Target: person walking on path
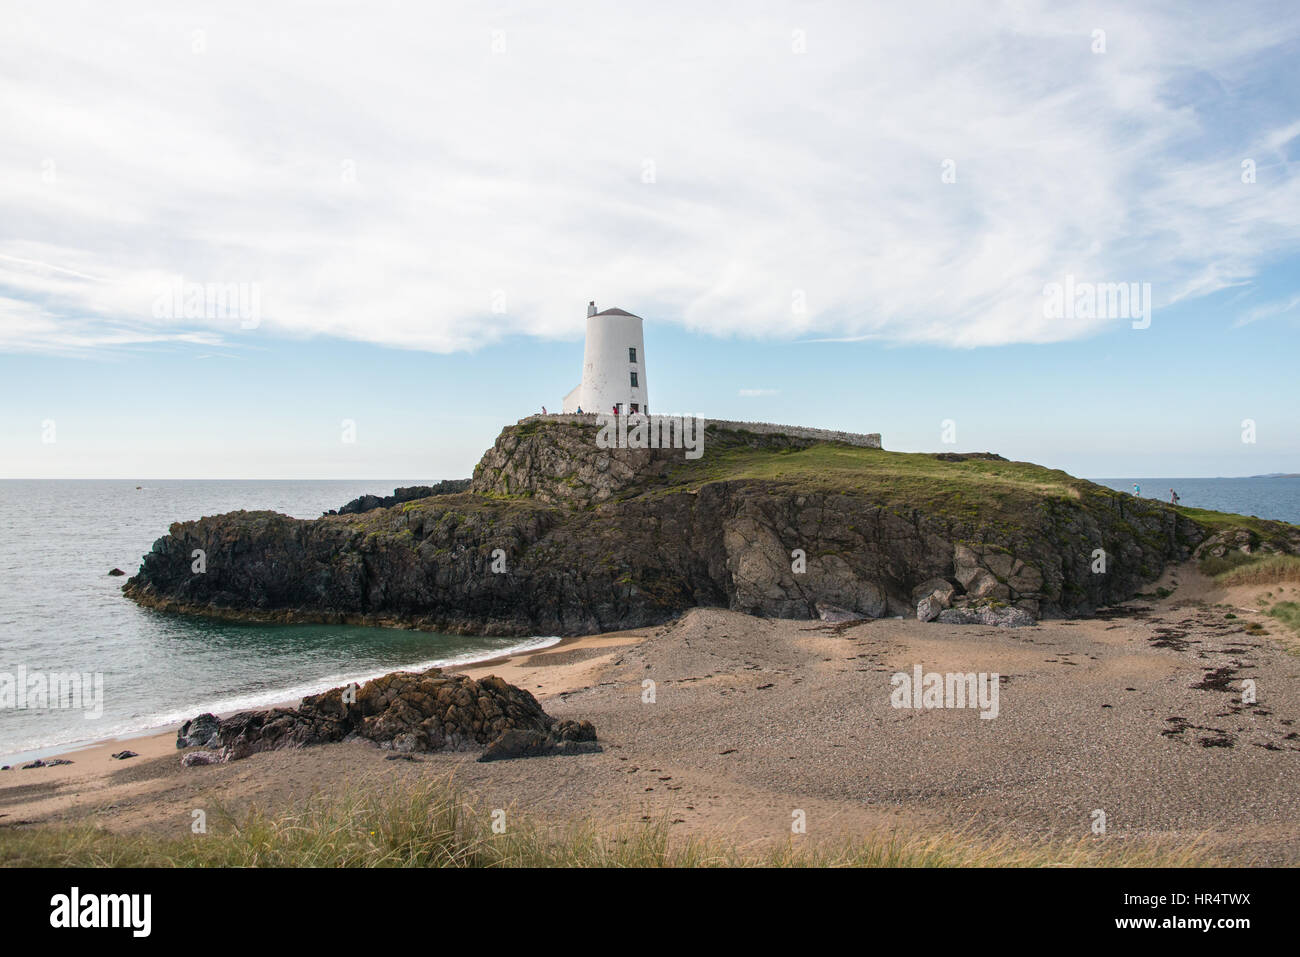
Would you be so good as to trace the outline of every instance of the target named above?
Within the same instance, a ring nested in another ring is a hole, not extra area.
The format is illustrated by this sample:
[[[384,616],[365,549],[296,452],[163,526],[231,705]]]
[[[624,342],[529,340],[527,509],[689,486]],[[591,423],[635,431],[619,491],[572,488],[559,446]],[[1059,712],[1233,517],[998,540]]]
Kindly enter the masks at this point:
[[[1170,500],[1173,505],[1178,505],[1180,498],[1174,489],[1170,488]]]
[[[1140,496],[1141,492],[1140,486],[1138,483],[1134,483],[1133,488],[1133,494],[1136,496]]]

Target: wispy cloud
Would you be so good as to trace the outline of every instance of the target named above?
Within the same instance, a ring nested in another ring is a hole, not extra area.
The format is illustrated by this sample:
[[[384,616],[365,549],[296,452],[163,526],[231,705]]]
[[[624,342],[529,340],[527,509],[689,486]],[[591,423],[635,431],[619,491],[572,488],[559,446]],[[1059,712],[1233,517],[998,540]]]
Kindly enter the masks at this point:
[[[1300,294],[1288,299],[1269,303],[1247,310],[1233,323],[1233,327],[1238,327],[1262,320],[1284,316],[1300,316]]]
[[[926,4],[868,10],[858,5],[759,4],[723,13],[695,4],[537,6],[529,10],[464,3],[296,9],[235,1],[203,13],[158,3],[133,18],[94,5],[69,18],[50,5],[10,11],[0,45],[0,108],[7,117],[0,167],[0,349],[81,354],[188,337],[229,348],[264,334],[325,335],[435,351],[470,350],[514,335],[578,335],[589,298],[718,335],[941,343],[960,347],[1084,337],[1106,321],[1044,319],[1041,288],[1069,274],[1092,281],[1151,281],[1157,306],[1248,282],[1265,265],[1295,251],[1300,221],[1300,178],[1291,159],[1300,125],[1274,73],[1293,60],[1300,24],[1285,5],[1257,7],[1250,20],[1229,6],[1181,4],[1134,13],[1130,4]],[[200,283],[258,283],[265,315],[253,331],[216,316],[180,321],[154,315],[153,301],[177,276]],[[1257,182],[1242,183],[1244,159],[1256,164]],[[1106,52],[1094,53],[1093,30],[1105,30]]]

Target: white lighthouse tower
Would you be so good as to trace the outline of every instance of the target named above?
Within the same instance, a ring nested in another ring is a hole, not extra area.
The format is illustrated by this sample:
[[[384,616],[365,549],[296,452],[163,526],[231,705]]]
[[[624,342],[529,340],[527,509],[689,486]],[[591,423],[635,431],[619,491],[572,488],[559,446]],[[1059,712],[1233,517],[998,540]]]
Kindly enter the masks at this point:
[[[621,309],[613,308],[597,312],[594,300],[588,307],[582,383],[564,397],[563,413],[574,413],[580,409],[585,413],[649,414],[642,323],[642,319]]]

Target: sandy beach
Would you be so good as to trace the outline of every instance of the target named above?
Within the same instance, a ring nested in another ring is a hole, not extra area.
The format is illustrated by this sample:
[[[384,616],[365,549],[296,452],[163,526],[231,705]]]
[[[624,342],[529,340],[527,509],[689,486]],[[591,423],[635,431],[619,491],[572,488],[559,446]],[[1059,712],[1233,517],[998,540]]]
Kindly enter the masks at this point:
[[[611,824],[666,819],[677,834],[720,836],[746,847],[787,839],[796,810],[807,817],[807,840],[839,839],[884,827],[959,827],[1022,838],[1083,838],[1102,809],[1110,836],[1200,841],[1226,859],[1247,863],[1296,864],[1300,859],[1300,666],[1294,637],[1253,605],[1261,592],[1297,592],[1295,585],[1215,588],[1189,565],[1166,573],[1167,598],[1137,601],[1088,619],[1045,621],[1032,628],[1004,629],[885,619],[835,626],[812,621],[766,620],[717,609],[698,609],[665,626],[568,640],[554,647],[459,669],[477,678],[491,673],[528,690],[557,718],[589,718],[598,730],[603,753],[478,763],[474,753],[419,754],[406,761],[363,741],[260,754],[224,765],[182,769],[172,731],[71,752],[72,765],[0,773],[0,826],[46,826],[88,821],[115,831],[188,832],[192,810],[237,815],[254,806],[268,811],[317,793],[419,776],[450,777],[476,802],[560,827],[578,818]],[[975,709],[898,709],[891,704],[891,675],[923,670],[999,674],[999,715],[988,721]],[[1254,680],[1258,703],[1242,703],[1242,681]],[[110,755],[126,746],[140,756],[119,762]]]

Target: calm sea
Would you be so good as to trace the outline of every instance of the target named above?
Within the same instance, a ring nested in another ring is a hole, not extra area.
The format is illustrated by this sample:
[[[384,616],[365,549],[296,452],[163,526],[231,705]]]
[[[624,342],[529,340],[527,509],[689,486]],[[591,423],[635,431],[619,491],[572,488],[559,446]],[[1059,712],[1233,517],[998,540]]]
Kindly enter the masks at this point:
[[[134,575],[142,557],[173,522],[244,508],[273,510],[310,519],[363,493],[385,494],[416,481],[50,481],[2,480],[0,488],[0,676],[72,671],[103,674],[103,714],[91,719],[81,710],[0,707],[0,764],[50,754],[76,744],[175,724],[204,711],[227,712],[277,703],[398,669],[461,664],[515,650],[546,647],[559,639],[481,638],[402,630],[323,625],[243,625],[169,615],[140,608],[119,592],[125,578],[107,576],[114,566]]]
[[[1090,479],[1098,484],[1131,493],[1136,482],[1142,496],[1170,502],[1170,488],[1178,493],[1179,505],[1248,515],[1300,524],[1300,476],[1245,478],[1118,478]]]

